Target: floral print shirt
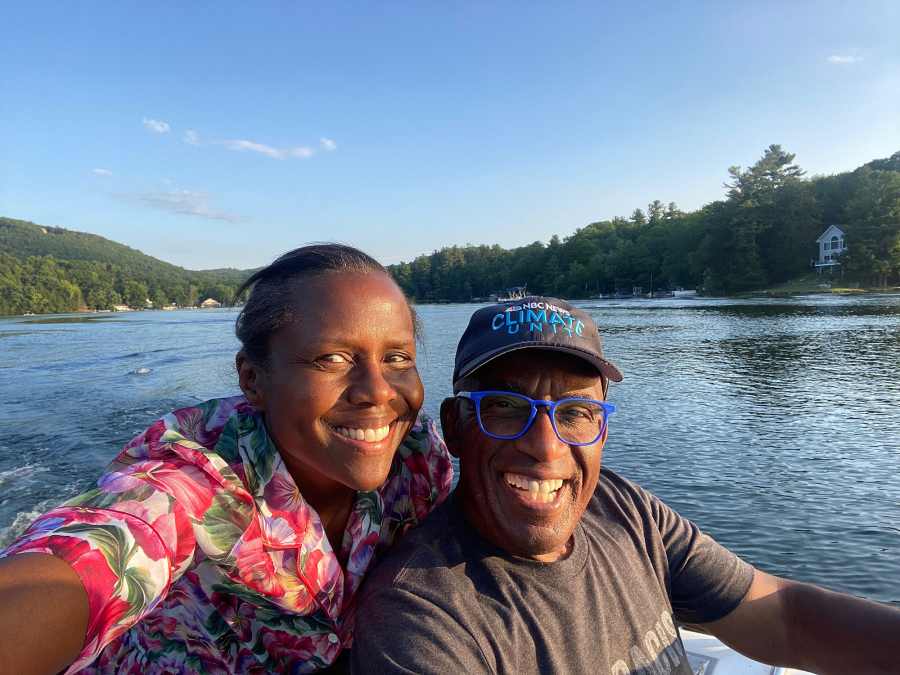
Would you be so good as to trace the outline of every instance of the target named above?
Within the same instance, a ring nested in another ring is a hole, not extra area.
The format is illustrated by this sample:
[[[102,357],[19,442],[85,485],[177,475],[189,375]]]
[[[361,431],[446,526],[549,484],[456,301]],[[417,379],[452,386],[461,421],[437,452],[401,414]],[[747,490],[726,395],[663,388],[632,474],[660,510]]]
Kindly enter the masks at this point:
[[[450,489],[452,469],[447,450],[431,422],[418,421],[398,451],[386,483],[375,491],[357,493],[338,554],[331,547],[317,513],[306,503],[267,433],[261,416],[242,396],[214,400],[167,414],[126,445],[93,489],[35,520],[27,532],[0,555],[42,551],[66,560],[80,577],[89,598],[89,621],[83,650],[67,671],[134,673],[312,672],[332,664],[342,649],[352,645],[354,597],[362,579],[380,553],[445,499]]]

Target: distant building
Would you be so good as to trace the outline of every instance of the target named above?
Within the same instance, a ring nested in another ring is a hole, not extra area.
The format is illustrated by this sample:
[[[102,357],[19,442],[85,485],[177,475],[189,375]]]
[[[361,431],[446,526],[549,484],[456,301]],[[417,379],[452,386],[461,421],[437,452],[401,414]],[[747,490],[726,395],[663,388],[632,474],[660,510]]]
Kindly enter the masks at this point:
[[[837,225],[831,225],[816,239],[819,246],[819,251],[818,260],[814,261],[814,266],[819,274],[825,269],[832,273],[834,267],[840,266],[839,258],[841,254],[847,250],[844,231]]]
[[[217,308],[221,307],[221,303],[216,300],[212,298],[208,298],[200,304],[200,308]]]
[[[121,312],[122,311],[131,311],[131,308],[127,305],[122,304],[118,304],[112,306],[113,311]]]

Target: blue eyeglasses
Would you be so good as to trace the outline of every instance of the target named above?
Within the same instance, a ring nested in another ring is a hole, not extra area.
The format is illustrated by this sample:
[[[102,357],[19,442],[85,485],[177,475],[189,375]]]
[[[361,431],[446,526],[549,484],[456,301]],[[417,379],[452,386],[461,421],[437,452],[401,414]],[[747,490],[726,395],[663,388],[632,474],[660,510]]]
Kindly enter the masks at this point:
[[[547,408],[554,431],[562,442],[577,446],[591,445],[600,439],[606,428],[608,416],[616,411],[615,405],[603,401],[574,397],[551,401],[534,399],[519,393],[503,391],[481,391],[473,392],[461,391],[455,397],[467,399],[474,403],[477,421],[482,432],[488,436],[502,440],[514,440],[526,435],[536,418],[538,406]]]

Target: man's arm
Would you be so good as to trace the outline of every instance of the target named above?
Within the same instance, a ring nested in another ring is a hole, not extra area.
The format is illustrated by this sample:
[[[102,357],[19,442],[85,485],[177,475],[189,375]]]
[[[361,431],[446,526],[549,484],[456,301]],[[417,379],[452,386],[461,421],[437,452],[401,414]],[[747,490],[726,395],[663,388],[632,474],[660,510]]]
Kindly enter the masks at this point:
[[[830,591],[816,586],[787,580],[755,570],[753,581],[741,604],[724,618],[701,625],[704,629],[746,656],[770,664],[795,667],[825,675],[895,674],[900,672],[900,611],[889,606]]]
[[[354,673],[376,674],[391,673],[405,674],[442,675],[449,673],[463,673],[470,675],[493,672],[476,641],[466,628],[453,615],[430,600],[396,587],[388,587],[366,597],[356,615],[352,661]]]
[[[78,655],[85,639],[88,620],[88,599],[87,594],[76,572],[64,561],[50,555],[34,553],[20,555],[0,560],[0,670],[0,675],[35,673],[56,673],[68,666]]]

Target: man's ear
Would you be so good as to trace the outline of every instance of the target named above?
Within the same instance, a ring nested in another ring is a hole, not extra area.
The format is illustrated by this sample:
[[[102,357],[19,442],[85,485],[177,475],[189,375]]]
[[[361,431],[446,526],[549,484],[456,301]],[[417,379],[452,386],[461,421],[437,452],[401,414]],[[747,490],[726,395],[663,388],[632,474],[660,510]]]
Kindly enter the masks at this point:
[[[249,359],[243,351],[239,351],[236,355],[235,359],[235,363],[238,374],[239,385],[244,395],[251,404],[256,408],[261,411],[265,409],[265,400],[262,382],[264,375],[262,368]]]
[[[443,400],[440,409],[441,426],[444,439],[449,451],[453,456],[458,458],[459,454],[460,426],[458,399],[454,397],[448,397]]]

